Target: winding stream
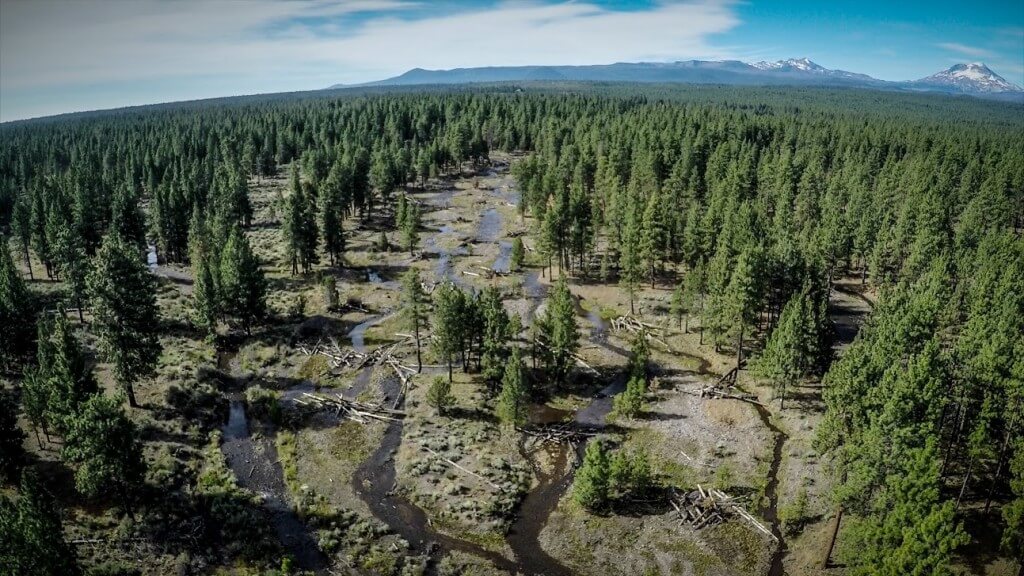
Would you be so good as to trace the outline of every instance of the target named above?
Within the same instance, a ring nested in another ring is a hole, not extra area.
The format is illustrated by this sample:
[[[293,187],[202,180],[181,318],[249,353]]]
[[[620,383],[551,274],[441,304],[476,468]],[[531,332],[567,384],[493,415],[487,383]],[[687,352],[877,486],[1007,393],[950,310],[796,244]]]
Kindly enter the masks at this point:
[[[229,398],[229,417],[222,429],[222,439],[221,450],[239,486],[260,495],[264,506],[270,512],[270,522],[283,547],[295,560],[298,567],[308,570],[321,571],[327,566],[326,559],[321,552],[313,535],[291,507],[283,477],[283,471],[277,456],[276,448],[270,437],[262,437],[256,441],[252,437],[243,393],[234,393]],[[228,378],[233,378],[231,364],[235,353],[220,350],[217,360],[218,367]]]

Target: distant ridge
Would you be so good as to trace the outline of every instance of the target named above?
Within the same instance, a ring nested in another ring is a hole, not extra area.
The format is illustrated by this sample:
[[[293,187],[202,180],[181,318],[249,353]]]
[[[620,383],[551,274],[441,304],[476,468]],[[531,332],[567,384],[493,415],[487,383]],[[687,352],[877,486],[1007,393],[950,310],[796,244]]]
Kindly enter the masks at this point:
[[[944,71],[920,80],[901,82],[882,81],[864,74],[825,68],[805,58],[751,64],[734,60],[714,61],[694,60],[659,63],[646,62],[572,66],[501,66],[431,70],[416,68],[394,77],[355,86],[398,86],[541,81],[574,81],[756,85],[834,86],[949,93],[1024,102],[1024,90],[1008,82],[983,64],[958,64]],[[329,88],[351,87],[339,83]]]

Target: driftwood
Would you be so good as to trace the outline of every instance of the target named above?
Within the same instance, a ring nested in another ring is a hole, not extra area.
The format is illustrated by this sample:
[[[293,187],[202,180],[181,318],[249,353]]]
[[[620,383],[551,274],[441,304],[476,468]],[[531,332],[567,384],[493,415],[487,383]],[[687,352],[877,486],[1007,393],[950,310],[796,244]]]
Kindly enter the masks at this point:
[[[697,489],[686,493],[679,493],[674,488],[670,491],[669,500],[670,505],[674,508],[681,524],[687,523],[695,530],[719,524],[725,521],[730,514],[737,516],[749,523],[761,532],[777,541],[777,537],[766,527],[737,502],[736,498],[732,497],[717,489],[705,489],[698,484]]]
[[[630,315],[625,315],[611,320],[610,324],[614,330],[635,333],[643,333],[646,339],[656,343],[662,346],[669,353],[673,352],[671,346],[665,341],[659,337],[663,328],[642,321]]]
[[[585,440],[590,437],[597,436],[599,432],[589,428],[583,428],[570,423],[556,423],[558,424],[541,425],[521,428],[519,429],[524,435],[535,438],[542,443],[566,443],[575,444]]]
[[[477,473],[470,470],[443,456],[430,448],[426,446],[421,446],[424,450],[437,457],[444,462],[461,471],[481,480],[493,488],[500,491],[502,488],[493,482]]]
[[[339,416],[343,414],[354,421],[365,422],[364,418],[370,418],[388,422],[396,421],[400,418],[405,416],[405,412],[400,410],[387,408],[378,403],[372,404],[347,399],[340,395],[330,396],[307,393],[303,392],[303,397],[307,398],[312,405],[322,408],[334,408]]]

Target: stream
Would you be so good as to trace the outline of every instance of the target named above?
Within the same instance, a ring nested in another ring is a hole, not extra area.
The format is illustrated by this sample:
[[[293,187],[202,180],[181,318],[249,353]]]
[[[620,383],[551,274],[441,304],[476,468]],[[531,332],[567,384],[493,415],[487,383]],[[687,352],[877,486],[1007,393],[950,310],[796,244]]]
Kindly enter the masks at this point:
[[[264,436],[254,441],[251,432],[243,393],[234,393],[229,398],[229,417],[223,428],[221,450],[239,486],[261,496],[264,506],[270,514],[270,522],[284,549],[295,559],[297,566],[303,569],[317,571],[323,570],[327,564],[312,533],[291,507],[284,482],[283,473],[272,438]],[[217,357],[218,368],[229,378],[234,378],[231,365],[235,352],[219,351]]]

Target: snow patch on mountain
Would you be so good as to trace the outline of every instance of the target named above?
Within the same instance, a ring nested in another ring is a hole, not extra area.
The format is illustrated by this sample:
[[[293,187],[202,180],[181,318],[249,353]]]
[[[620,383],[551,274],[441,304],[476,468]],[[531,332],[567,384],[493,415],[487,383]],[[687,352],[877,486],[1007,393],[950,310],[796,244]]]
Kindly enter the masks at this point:
[[[914,82],[914,84],[932,86],[939,86],[958,91],[969,92],[995,93],[1024,91],[1019,87],[1007,81],[987,67],[984,63],[977,62],[973,63],[957,64],[943,71]]]

